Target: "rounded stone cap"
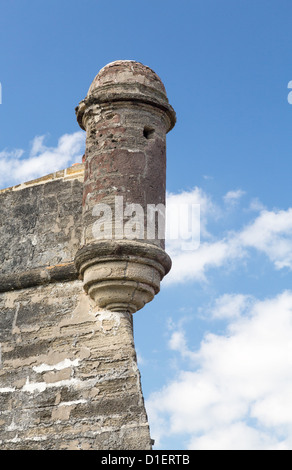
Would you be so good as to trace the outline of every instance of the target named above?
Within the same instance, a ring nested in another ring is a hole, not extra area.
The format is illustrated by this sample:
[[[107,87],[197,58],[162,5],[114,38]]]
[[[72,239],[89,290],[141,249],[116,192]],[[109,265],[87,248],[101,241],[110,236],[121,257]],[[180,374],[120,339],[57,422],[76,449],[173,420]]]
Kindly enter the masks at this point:
[[[145,86],[152,88],[166,97],[166,90],[161,80],[155,72],[149,67],[142,64],[142,63],[131,60],[118,60],[108,64],[100,70],[94,79],[88,91],[88,96],[94,94],[94,92],[102,86],[111,86],[117,84],[135,85],[139,83]]]
[[[92,104],[119,101],[130,101],[146,103],[161,109],[166,113],[169,119],[168,131],[174,127],[176,120],[176,116],[174,111],[168,101],[165,88],[161,80],[158,76],[151,68],[133,60],[118,60],[108,64],[99,71],[89,88],[86,98],[82,101],[76,109],[77,119],[80,126],[84,129],[83,118],[86,108]]]

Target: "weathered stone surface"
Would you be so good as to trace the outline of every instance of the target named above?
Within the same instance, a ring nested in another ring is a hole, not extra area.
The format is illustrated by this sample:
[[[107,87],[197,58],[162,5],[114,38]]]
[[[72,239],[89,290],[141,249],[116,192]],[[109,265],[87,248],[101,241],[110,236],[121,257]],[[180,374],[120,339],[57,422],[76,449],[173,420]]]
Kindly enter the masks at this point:
[[[139,371],[137,367],[132,328],[132,318],[130,314],[105,311],[99,311],[83,290],[81,281],[58,283],[0,294],[1,331],[6,331],[1,340],[0,394],[0,449],[150,449],[151,445],[147,420],[141,391]]]
[[[70,281],[78,278],[78,273],[76,270],[74,262],[69,262],[65,263],[61,263],[60,265],[37,268],[33,268],[28,271],[23,271],[18,273],[8,274],[0,274],[0,292],[6,292],[11,290],[20,289],[61,281]]]
[[[82,282],[78,280],[73,258],[80,242],[83,164],[73,173],[67,170],[71,180],[64,179],[64,173],[54,180],[52,176],[17,188],[11,188],[0,193],[0,205],[5,223],[1,225],[1,246],[2,266],[0,278],[0,449],[146,449],[151,447],[148,423],[143,401],[133,339],[132,320],[130,314],[99,311],[83,290]],[[22,254],[16,260],[12,257],[14,252]],[[9,217],[9,207],[13,207],[13,218]]]
[[[81,127],[86,130],[85,172],[83,198],[83,224],[82,247],[75,257],[76,266],[84,280],[84,287],[100,308],[106,308],[112,311],[125,311],[133,313],[140,309],[160,291],[160,282],[170,269],[171,261],[164,251],[165,241],[165,230],[154,227],[153,235],[149,237],[148,226],[148,206],[165,208],[166,168],[166,134],[174,126],[176,118],[175,113],[168,101],[165,89],[159,77],[149,68],[140,63],[132,61],[116,61],[104,67],[94,79],[85,98],[76,109],[77,119]],[[94,227],[96,222],[96,207],[107,205],[112,215],[111,220],[105,222],[111,238],[108,244],[96,239]],[[124,228],[131,213],[136,212],[138,205],[142,216],[137,233],[125,233]],[[116,198],[121,198],[122,220],[122,233],[118,233],[120,224],[116,209]],[[82,262],[85,249],[90,254],[90,258],[95,259],[96,267]],[[121,252],[127,246],[127,254],[121,263]],[[125,205],[131,210],[124,215]],[[153,266],[153,258],[157,263]]]
[[[82,163],[75,170],[75,177],[70,173],[57,178],[52,175],[46,179],[37,180],[28,184],[0,191],[0,276],[27,272],[32,269],[47,266],[52,266],[72,261],[80,243],[81,225],[83,181],[84,176]]]

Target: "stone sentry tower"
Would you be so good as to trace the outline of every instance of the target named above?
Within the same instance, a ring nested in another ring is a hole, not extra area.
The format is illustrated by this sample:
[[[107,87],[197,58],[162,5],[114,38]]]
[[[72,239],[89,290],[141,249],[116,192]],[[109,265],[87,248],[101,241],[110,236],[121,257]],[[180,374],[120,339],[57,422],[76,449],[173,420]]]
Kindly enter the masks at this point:
[[[116,61],[105,66],[94,79],[86,97],[76,109],[77,120],[86,133],[86,150],[83,163],[29,182],[0,191],[0,342],[0,450],[11,449],[151,449],[150,432],[142,393],[133,337],[132,314],[141,308],[159,292],[161,281],[171,267],[171,261],[164,249],[164,227],[166,148],[166,133],[175,125],[175,114],[168,101],[163,83],[151,69],[135,61]]]
[[[84,279],[84,288],[100,307],[113,311],[133,313],[140,309],[158,293],[161,280],[171,267],[170,259],[164,250],[164,229],[157,223],[163,224],[164,220],[166,173],[166,133],[175,125],[175,114],[167,99],[165,89],[160,79],[150,68],[133,61],[116,61],[104,67],[95,78],[86,97],[76,109],[78,122],[86,132],[85,172],[83,200],[83,246],[77,253],[75,259],[77,267]],[[103,214],[104,220],[104,232],[99,231],[97,241],[95,235],[96,215]],[[135,214],[136,224],[127,222],[127,215],[131,217]],[[154,211],[158,208],[157,219]]]

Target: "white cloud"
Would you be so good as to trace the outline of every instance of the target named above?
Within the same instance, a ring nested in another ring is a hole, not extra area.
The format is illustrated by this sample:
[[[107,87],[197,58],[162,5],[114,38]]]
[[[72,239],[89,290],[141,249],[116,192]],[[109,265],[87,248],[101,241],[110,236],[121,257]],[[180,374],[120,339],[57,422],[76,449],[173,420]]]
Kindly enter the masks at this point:
[[[248,210],[258,212],[265,210],[266,208],[262,202],[257,198],[253,198],[250,203]]]
[[[245,226],[240,229],[223,233],[212,234],[207,227],[209,223],[220,219],[223,211],[200,188],[196,188],[192,191],[169,195],[169,202],[183,202],[187,204],[198,203],[201,207],[201,232],[200,243],[193,249],[184,249],[181,239],[173,240],[166,239],[166,250],[171,256],[173,263],[172,269],[164,281],[165,286],[188,281],[207,281],[207,273],[210,269],[235,266],[244,259],[247,260],[252,254],[253,249],[266,255],[277,269],[287,268],[292,270],[292,209],[268,211],[257,203],[258,215]],[[229,191],[226,196],[231,200],[235,200],[242,195],[243,191]],[[176,213],[172,213],[173,223],[179,225],[179,220],[174,218]]]
[[[242,314],[231,316],[226,335],[206,334],[197,351],[191,351],[186,342],[186,337],[180,329],[178,335],[173,334],[169,345],[186,359],[186,351],[193,353],[188,355],[190,366],[188,371],[181,371],[176,379],[160,390],[150,396],[146,403],[153,438],[157,441],[157,446],[162,446],[165,437],[182,435],[186,440],[186,447],[196,449],[290,449],[292,444],[292,415],[291,406],[292,380],[292,291],[286,291],[276,297],[260,301],[247,299]],[[229,310],[234,299],[234,311],[238,306],[239,295],[224,297]],[[223,301],[221,297],[221,301],[214,303],[222,309]],[[240,297],[243,304],[244,298]]]
[[[0,152],[0,170],[1,168],[0,177],[0,185],[9,180],[12,176],[11,181],[13,181],[12,169],[12,165],[17,167],[17,163],[20,159],[24,153],[24,150],[20,149],[13,149],[15,150],[7,151],[9,150],[4,150]]]
[[[182,357],[190,359],[195,360],[196,356],[196,353],[195,353],[188,348],[187,342],[186,338],[185,333],[182,329],[178,329],[178,330],[173,332],[169,341],[169,348],[174,351],[178,351],[181,355]]]
[[[206,271],[212,268],[217,268],[243,255],[242,248],[239,246],[232,240],[223,239],[212,243],[205,242],[200,244],[199,249],[192,251],[184,251],[175,253],[174,255],[170,252],[172,259],[172,268],[170,272],[164,280],[164,285],[171,285],[175,283],[183,283],[187,281],[206,281]]]
[[[224,294],[216,299],[215,303],[211,309],[211,314],[212,318],[223,319],[229,319],[236,318],[240,317],[243,313],[250,306],[253,301],[253,297],[241,294]]]
[[[289,442],[278,442],[276,439],[262,431],[252,428],[243,422],[238,422],[233,424],[229,424],[219,430],[213,430],[207,435],[192,439],[189,444],[189,449],[212,450],[219,450],[223,449],[232,450],[267,450],[272,449],[274,450],[289,449]]]
[[[226,193],[226,194],[223,198],[225,203],[228,204],[232,205],[237,204],[237,203],[241,197],[245,194],[245,191],[239,189],[237,190],[232,190]]]
[[[208,269],[221,266],[227,260],[240,256],[240,248],[236,248],[233,242],[225,238],[214,240],[214,236],[210,233],[207,226],[212,221],[219,220],[222,216],[222,209],[201,189],[196,187],[189,191],[184,191],[177,194],[167,193],[167,217],[171,221],[167,223],[179,227],[187,224],[188,213],[184,212],[179,213],[183,216],[184,220],[181,220],[176,212],[172,208],[176,206],[191,205],[200,205],[200,219],[194,229],[193,240],[198,239],[199,243],[193,250],[188,248],[193,246],[191,239],[190,244],[185,250],[184,240],[181,237],[171,240],[167,231],[166,244],[166,250],[172,259],[172,269],[164,281],[165,285],[180,283],[191,280],[202,281],[206,280],[205,274]],[[198,228],[201,234],[196,233]]]
[[[246,247],[251,247],[263,252],[267,255],[274,264],[277,269],[287,267],[292,269],[292,208],[287,209],[289,210],[271,211],[263,210],[253,223],[250,224],[238,234],[238,239],[241,244]]]
[[[30,150],[27,157],[23,149],[18,149],[10,151],[4,149],[0,154],[0,164],[1,168],[0,181],[0,185],[11,185],[27,181],[67,167],[76,162],[81,162],[85,140],[85,132],[79,131],[72,134],[65,134],[59,138],[58,143],[56,147],[48,147],[44,142],[46,136],[37,136],[33,139]]]
[[[212,200],[201,188],[196,187],[189,191],[182,191],[178,193],[167,193],[166,205],[167,209],[166,215],[167,219],[167,229],[170,226],[176,226],[179,228],[182,226],[191,226],[191,212],[182,210],[186,207],[190,208],[193,206],[200,206],[200,216],[199,221],[195,220],[193,227],[195,231],[200,231],[200,233],[193,234],[195,238],[199,237],[206,238],[211,237],[207,229],[207,224],[210,219],[215,219],[220,217],[221,210],[219,208]],[[177,240],[172,240],[167,237],[168,249],[172,251],[175,251],[180,248],[182,239]],[[175,208],[181,209],[176,212]]]

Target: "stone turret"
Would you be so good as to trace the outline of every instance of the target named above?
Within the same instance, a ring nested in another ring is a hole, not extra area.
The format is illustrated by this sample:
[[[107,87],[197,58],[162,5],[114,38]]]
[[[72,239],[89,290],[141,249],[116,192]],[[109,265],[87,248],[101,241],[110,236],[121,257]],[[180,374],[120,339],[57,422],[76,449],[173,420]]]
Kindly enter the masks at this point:
[[[82,248],[76,253],[75,264],[82,277],[85,290],[101,309],[133,313],[141,308],[159,292],[161,279],[170,271],[171,260],[164,250],[164,238],[166,166],[166,133],[173,128],[176,119],[174,110],[169,104],[163,84],[158,76],[149,68],[137,62],[121,60],[109,64],[100,71],[93,81],[86,97],[76,109],[78,123],[86,132],[85,173],[83,196],[83,227]]]
[[[151,450],[152,442],[142,391],[133,335],[133,313],[150,301],[159,290],[161,281],[170,269],[171,262],[164,250],[165,164],[165,149],[166,133],[175,125],[175,114],[168,102],[163,84],[151,69],[134,61],[118,61],[104,67],[95,78],[86,97],[77,107],[77,118],[81,127],[86,130],[85,162],[13,187],[0,190],[0,366],[0,450],[90,450]]]

